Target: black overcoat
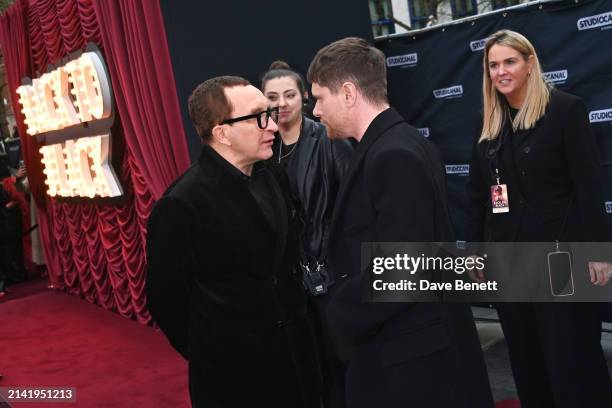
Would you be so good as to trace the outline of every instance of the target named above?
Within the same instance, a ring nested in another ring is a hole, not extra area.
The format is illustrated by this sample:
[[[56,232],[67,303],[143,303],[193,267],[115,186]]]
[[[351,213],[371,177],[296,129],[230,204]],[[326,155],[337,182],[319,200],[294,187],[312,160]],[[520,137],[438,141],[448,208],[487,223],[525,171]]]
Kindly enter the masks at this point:
[[[550,251],[554,248],[552,241],[571,242],[604,242],[609,240],[605,216],[600,162],[596,141],[591,131],[586,106],[578,97],[553,89],[545,114],[532,129],[512,132],[508,121],[501,136],[495,141],[474,142],[468,187],[469,205],[468,240],[475,242],[551,242]],[[514,378],[522,405],[526,407],[541,407],[612,406],[612,386],[601,346],[601,305],[594,303],[543,303],[503,303],[496,305],[508,347]],[[495,183],[495,167],[500,175],[500,182],[507,185],[510,212],[493,215],[489,188]],[[607,244],[592,248],[589,260],[610,261],[611,252]],[[586,266],[573,261],[574,280],[589,280]],[[533,251],[542,261],[541,268],[547,273],[546,254],[534,247]],[[537,280],[529,280],[524,286],[525,292],[537,286]],[[516,267],[517,272],[531,274],[530,269]]]
[[[340,282],[332,288],[329,318],[347,347],[348,368],[346,382],[348,407],[441,407],[487,408],[493,406],[486,370],[470,309],[464,304],[416,303],[368,303],[361,300],[361,242],[424,242],[453,241],[453,236],[447,206],[442,165],[436,149],[428,142],[393,109],[389,108],[378,115],[371,123],[357,147],[339,191],[332,221],[329,252],[330,268]]]
[[[590,128],[586,106],[578,97],[553,89],[550,101],[544,116],[530,130],[519,130],[514,134],[506,130],[500,140],[489,142],[474,143],[468,187],[469,202],[468,241],[477,242],[503,242],[574,241],[601,242],[610,240],[606,225],[601,169],[596,141]],[[498,168],[501,176],[500,183],[507,184],[510,212],[492,215],[490,193],[491,186],[496,183],[494,176],[494,167]],[[495,166],[495,155],[499,164]]]
[[[295,406],[318,407],[319,399],[318,391],[319,373],[314,345],[305,314],[305,298],[300,280],[293,272],[297,256],[298,217],[293,206],[283,195],[286,190],[270,168],[262,167],[253,171],[253,177],[263,177],[274,197],[276,222],[271,224],[246,186],[250,179],[238,172],[209,146],[205,146],[198,161],[171,186],[156,204],[149,219],[147,246],[148,270],[146,286],[147,304],[154,319],[172,344],[189,362],[190,392],[193,405],[199,407],[241,407],[257,405],[279,407]]]

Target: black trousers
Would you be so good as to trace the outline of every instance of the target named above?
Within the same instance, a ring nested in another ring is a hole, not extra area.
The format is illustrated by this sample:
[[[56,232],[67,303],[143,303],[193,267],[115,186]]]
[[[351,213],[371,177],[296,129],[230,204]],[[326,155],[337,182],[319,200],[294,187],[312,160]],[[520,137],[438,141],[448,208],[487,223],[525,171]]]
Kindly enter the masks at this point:
[[[338,341],[335,337],[335,330],[331,327],[327,317],[327,309],[330,298],[329,294],[317,297],[309,297],[311,304],[313,318],[320,357],[323,381],[322,396],[325,408],[345,408],[346,404],[345,387],[346,363],[342,362],[338,352],[339,346]]]
[[[26,276],[24,262],[24,251],[22,238],[23,230],[23,222],[21,212],[17,206],[10,209],[0,208],[0,281],[0,285],[8,285],[26,280]],[[0,290],[4,290],[1,286]]]
[[[601,320],[602,306],[598,303],[501,303],[496,306],[509,349],[511,365],[522,408],[597,408],[612,407],[612,385],[601,345]]]
[[[298,316],[283,327],[273,328],[260,334],[221,338],[212,336],[201,337],[199,341],[190,344],[189,369],[189,386],[192,408],[236,408],[255,407],[278,408],[320,408],[321,402],[319,362],[310,323],[306,317]]]
[[[5,283],[8,285],[25,281],[26,279],[26,275],[24,261],[24,250],[21,235],[14,237],[13,241],[4,245],[0,243],[0,270],[4,271],[0,273],[0,277],[4,272],[5,278]]]

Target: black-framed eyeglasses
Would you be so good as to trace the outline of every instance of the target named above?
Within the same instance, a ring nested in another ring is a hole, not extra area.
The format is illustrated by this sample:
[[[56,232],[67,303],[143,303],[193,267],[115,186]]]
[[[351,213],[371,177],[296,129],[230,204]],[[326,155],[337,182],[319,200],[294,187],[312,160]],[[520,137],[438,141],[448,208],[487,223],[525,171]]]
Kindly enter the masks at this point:
[[[248,115],[235,118],[227,119],[221,122],[220,125],[227,124],[232,124],[237,122],[251,119],[256,118],[258,127],[263,130],[267,128],[270,117],[276,123],[278,119],[279,111],[279,107],[270,107],[263,111],[256,113]]]

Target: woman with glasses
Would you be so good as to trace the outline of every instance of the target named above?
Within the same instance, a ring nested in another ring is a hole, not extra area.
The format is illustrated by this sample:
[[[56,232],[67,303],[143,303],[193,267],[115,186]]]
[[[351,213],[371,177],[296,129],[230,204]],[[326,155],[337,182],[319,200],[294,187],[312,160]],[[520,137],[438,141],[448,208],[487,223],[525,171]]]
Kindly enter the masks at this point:
[[[591,132],[585,105],[578,97],[551,88],[544,79],[535,49],[528,39],[516,32],[501,29],[486,40],[483,59],[483,125],[480,137],[474,144],[468,188],[469,202],[468,239],[474,242],[535,242],[550,243],[552,252],[556,242],[589,242],[608,241],[609,236],[605,226],[600,168],[596,142]],[[596,303],[499,303],[497,309],[508,347],[512,369],[522,408],[567,407],[612,407],[612,386],[601,346],[601,305]],[[590,272],[580,268],[580,273],[591,274],[578,279],[590,279],[592,284],[603,285],[609,280],[602,269],[606,263],[589,263]],[[476,279],[484,281],[484,274],[479,272]],[[496,201],[496,194],[503,194],[503,199]]]
[[[273,156],[271,161],[285,169],[294,196],[300,203],[301,215],[305,225],[302,235],[301,256],[300,264],[305,288],[312,297],[316,309],[318,330],[324,344],[323,368],[326,384],[326,406],[343,406],[343,370],[333,356],[329,331],[323,319],[328,287],[333,284],[333,277],[328,275],[326,267],[326,247],[335,199],[340,181],[348,165],[352,151],[352,145],[346,140],[330,140],[323,125],[305,116],[303,111],[307,104],[307,92],[304,81],[301,76],[282,61],[275,61],[262,78],[262,91],[272,105],[278,108],[278,132],[273,147]],[[330,402],[333,398],[338,402]]]

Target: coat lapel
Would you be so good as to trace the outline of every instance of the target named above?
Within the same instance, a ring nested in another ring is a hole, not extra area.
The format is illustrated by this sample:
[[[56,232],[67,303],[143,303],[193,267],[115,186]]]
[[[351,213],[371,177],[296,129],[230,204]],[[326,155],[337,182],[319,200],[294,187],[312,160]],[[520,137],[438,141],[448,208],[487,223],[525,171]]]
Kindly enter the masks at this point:
[[[273,266],[275,274],[284,257],[284,254],[287,242],[288,228],[288,214],[286,202],[287,199],[283,193],[280,187],[270,172],[267,172],[267,181],[273,194],[276,198],[275,203],[274,203],[279,212],[278,230],[276,235],[275,254]]]
[[[337,196],[330,226],[330,235],[333,235],[338,224],[339,218],[343,211],[350,187],[354,181],[362,162],[371,146],[376,142],[385,131],[399,123],[404,122],[404,120],[395,109],[390,108],[380,113],[371,123],[361,140],[358,144],[349,164],[347,171],[341,182]]]
[[[245,203],[246,215],[250,219],[259,227],[267,231],[271,236],[275,236],[275,228],[268,220],[257,201],[244,185],[227,171],[219,161],[223,159],[219,156],[215,158],[215,153],[212,152],[212,148],[205,146],[202,150],[199,160],[201,166],[204,179],[210,179],[211,187],[217,189],[224,194],[230,193],[237,202]],[[257,163],[252,171],[256,172],[260,170],[259,163]],[[209,174],[216,175],[211,180]]]
[[[536,125],[532,128],[526,130],[522,129],[515,132],[514,137],[518,139],[515,143],[513,143],[515,150],[518,149],[527,143],[533,136],[536,130],[540,123],[536,123]]]
[[[502,174],[502,178],[501,183],[510,186],[518,186],[517,172],[514,160],[514,149],[510,132],[509,129],[503,137],[502,143],[503,143],[502,159],[504,171]],[[520,191],[515,191],[517,192],[512,192],[520,195]],[[512,204],[516,203],[510,203],[512,211]]]
[[[298,163],[296,178],[297,179],[298,193],[300,193],[303,189],[307,170],[310,166],[310,163],[312,159],[312,152],[317,142],[317,140],[311,136],[314,132],[314,123],[311,119],[304,117],[304,122],[302,131],[299,140],[298,140],[300,152],[300,157],[307,157],[308,159]]]
[[[511,143],[515,146],[515,150],[521,147],[532,139],[537,132],[537,131],[543,124],[545,122],[546,114],[548,114],[550,108],[548,107],[545,115],[540,118],[531,129],[523,129],[516,131],[514,136],[518,139],[513,143]]]

